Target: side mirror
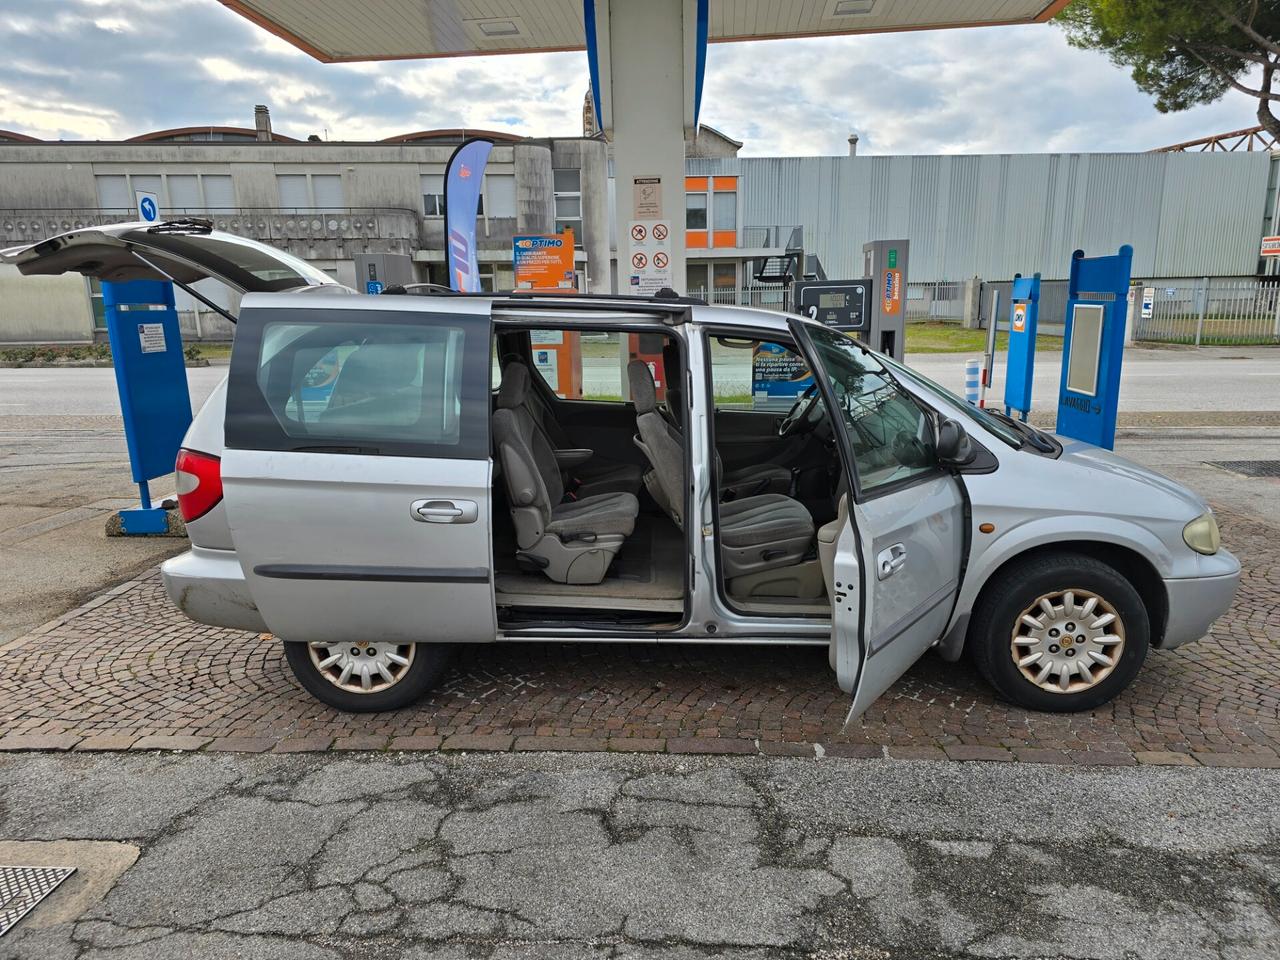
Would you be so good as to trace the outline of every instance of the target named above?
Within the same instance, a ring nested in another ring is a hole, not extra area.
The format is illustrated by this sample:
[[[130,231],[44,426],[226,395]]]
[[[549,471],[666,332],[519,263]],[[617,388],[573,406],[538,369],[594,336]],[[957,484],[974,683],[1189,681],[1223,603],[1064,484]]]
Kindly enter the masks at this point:
[[[966,431],[955,419],[943,418],[938,427],[936,449],[939,461],[947,465],[962,466],[972,463],[976,456],[976,451]]]

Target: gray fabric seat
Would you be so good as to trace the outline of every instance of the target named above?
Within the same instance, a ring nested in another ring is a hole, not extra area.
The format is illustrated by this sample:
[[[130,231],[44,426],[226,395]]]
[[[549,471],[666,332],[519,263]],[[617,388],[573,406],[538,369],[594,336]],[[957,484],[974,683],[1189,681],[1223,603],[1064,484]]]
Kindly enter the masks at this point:
[[[534,421],[523,401],[528,385],[528,367],[511,364],[499,390],[493,425],[495,457],[502,470],[515,530],[519,556],[558,583],[599,584],[624,541],[633,531],[640,504],[634,494],[622,492],[563,502],[565,491],[562,474],[549,440]]]
[[[613,461],[594,455],[587,461],[568,469],[574,495],[582,499],[617,492],[638,493],[642,480],[643,468],[637,464]],[[530,373],[524,393],[524,404],[533,420],[546,436],[554,450],[572,449],[574,445],[557,420],[549,404],[539,391],[533,388]],[[503,379],[505,383],[513,365],[522,368],[529,374],[528,365],[517,356],[511,356],[503,363]]]
[[[722,504],[720,508],[720,528],[721,560],[726,579],[800,563],[808,552],[814,538],[814,524],[806,508],[799,502],[780,494],[764,494]],[[646,364],[637,360],[629,363],[628,372],[632,398],[637,410],[638,445],[645,453],[653,467],[645,476],[645,485],[677,524],[684,528],[683,512],[685,495],[684,440],[682,433],[658,412],[653,377]]]
[[[728,471],[720,470],[721,500],[733,500],[743,497],[769,493],[786,494],[791,489],[792,474],[789,469],[775,464],[766,463],[748,465]],[[666,391],[665,412],[667,420],[678,430],[683,431],[686,408],[683,386],[684,381],[681,358],[678,345],[669,342],[663,349],[663,361],[668,385]],[[721,463],[717,453],[717,464]]]

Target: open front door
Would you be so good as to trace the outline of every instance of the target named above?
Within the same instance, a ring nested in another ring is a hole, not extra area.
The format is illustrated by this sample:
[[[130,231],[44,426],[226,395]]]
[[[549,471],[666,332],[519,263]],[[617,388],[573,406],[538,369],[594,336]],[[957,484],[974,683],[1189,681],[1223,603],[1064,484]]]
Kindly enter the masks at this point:
[[[844,334],[798,320],[792,325],[814,368],[837,433],[852,500],[847,517],[836,532],[832,584],[834,666],[841,689],[853,694],[849,719],[859,716],[940,637],[949,620],[959,588],[965,537],[965,509],[959,481],[940,467],[936,457],[932,414],[897,384],[876,357]]]
[[[483,642],[495,638],[495,610],[491,569],[489,402],[490,315],[488,301],[401,297],[365,298],[298,298],[254,298],[245,298],[231,365],[222,473],[228,519],[248,587],[269,629],[284,641]]]

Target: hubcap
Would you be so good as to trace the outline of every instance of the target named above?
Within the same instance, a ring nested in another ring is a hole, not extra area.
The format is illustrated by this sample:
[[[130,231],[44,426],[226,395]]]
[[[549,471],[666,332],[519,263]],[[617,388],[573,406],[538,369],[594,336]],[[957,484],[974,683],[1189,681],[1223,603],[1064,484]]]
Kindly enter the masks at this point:
[[[379,692],[395,685],[406,675],[413,662],[416,645],[360,641],[342,644],[310,643],[308,647],[312,663],[320,674],[340,689],[350,692],[365,694]]]
[[[1047,692],[1071,694],[1088,689],[1105,679],[1115,668],[1123,653],[1125,640],[1123,623],[1116,610],[1102,597],[1088,590],[1074,589],[1044,594],[1021,613],[1011,635],[1011,657],[1026,680]]]

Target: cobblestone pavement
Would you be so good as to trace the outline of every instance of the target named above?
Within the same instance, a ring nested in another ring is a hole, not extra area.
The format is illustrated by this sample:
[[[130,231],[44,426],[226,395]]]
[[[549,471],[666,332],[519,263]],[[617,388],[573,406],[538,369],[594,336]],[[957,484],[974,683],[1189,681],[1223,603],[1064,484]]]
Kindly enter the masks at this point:
[[[968,666],[927,656],[848,730],[842,728],[848,701],[837,689],[823,649],[630,645],[493,645],[466,649],[440,690],[413,708],[387,714],[345,715],[318,704],[296,686],[273,639],[192,624],[168,604],[155,573],[131,582],[0,650],[0,749],[305,751],[331,749],[452,750],[609,750],[994,760],[1113,765],[1141,763],[1280,768],[1280,546],[1273,526],[1220,510],[1225,542],[1242,557],[1246,574],[1234,607],[1208,638],[1174,652],[1153,652],[1133,687],[1110,705],[1086,715],[1035,714],[999,702]]]

